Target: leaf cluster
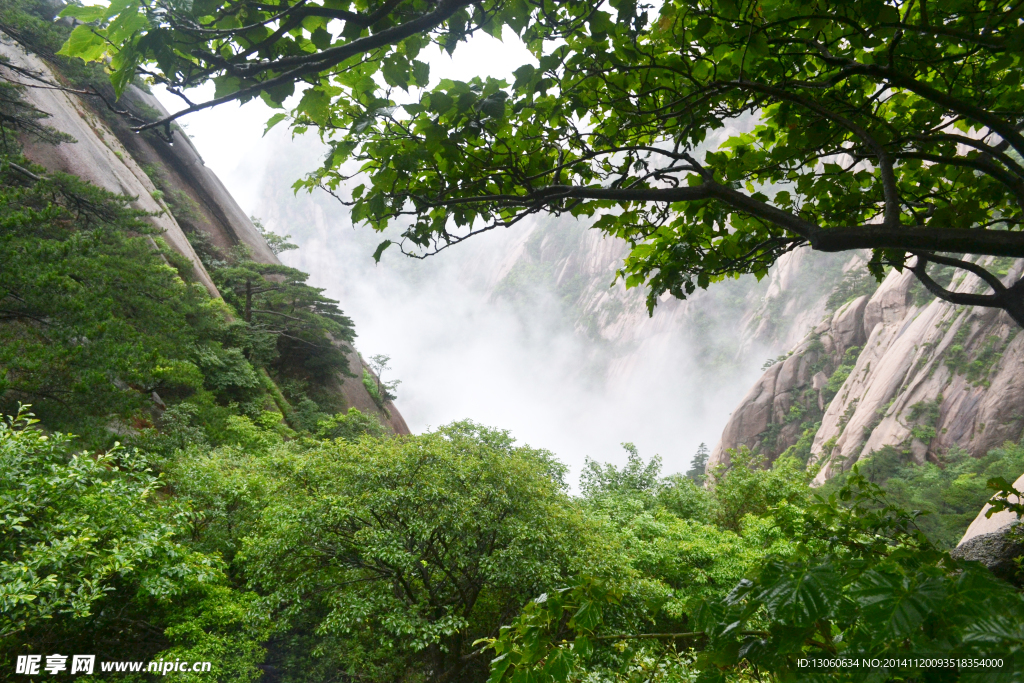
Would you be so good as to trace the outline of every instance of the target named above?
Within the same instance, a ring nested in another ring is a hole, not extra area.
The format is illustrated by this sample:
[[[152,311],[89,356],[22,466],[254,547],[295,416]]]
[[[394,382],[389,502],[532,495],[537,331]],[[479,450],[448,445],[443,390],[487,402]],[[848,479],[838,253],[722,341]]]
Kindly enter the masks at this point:
[[[24,411],[0,424],[0,650],[8,658],[27,652],[90,652],[100,659],[149,659],[159,657],[218,655],[224,677],[253,681],[262,652],[258,642],[259,626],[246,618],[246,596],[227,590],[223,564],[217,556],[200,553],[183,542],[181,519],[185,511],[182,501],[160,499],[161,482],[142,453],[117,447],[99,455],[71,452],[72,438],[59,433],[44,435],[30,414]]]

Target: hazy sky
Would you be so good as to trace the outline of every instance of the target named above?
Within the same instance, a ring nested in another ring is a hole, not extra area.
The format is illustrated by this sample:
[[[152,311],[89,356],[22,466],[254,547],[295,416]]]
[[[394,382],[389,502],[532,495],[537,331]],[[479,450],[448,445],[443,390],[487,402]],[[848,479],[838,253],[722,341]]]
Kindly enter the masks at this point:
[[[357,347],[365,357],[381,353],[392,356],[390,378],[402,379],[397,406],[415,433],[463,418],[510,430],[521,442],[549,449],[574,470],[569,479],[574,482],[585,457],[620,463],[626,461],[620,442],[635,442],[643,456],[662,455],[665,473],[685,470],[701,441],[713,448],[731,411],[759,374],[760,356],[729,381],[713,387],[703,384],[679,329],[656,329],[633,354],[630,371],[607,379],[588,373],[581,360],[595,354],[594,344],[565,326],[557,316],[558,301],[536,300],[534,311],[518,309],[491,296],[489,286],[506,250],[517,241],[517,234],[490,234],[423,262],[413,262],[389,251],[379,267],[369,258],[377,239],[364,228],[354,231],[344,208],[324,196],[291,195],[288,185],[319,162],[316,142],[292,142],[283,126],[262,137],[265,122],[273,111],[257,100],[241,107],[231,104],[189,115],[182,122],[209,167],[219,175],[245,211],[263,218],[272,230],[295,233],[302,248],[282,255],[285,262],[311,273],[311,283],[324,288],[356,322]],[[432,78],[468,79],[474,75],[504,77],[533,58],[515,38],[502,42],[483,34],[456,51],[453,59],[442,53],[429,57]],[[173,95],[156,93],[169,109],[181,108]]]

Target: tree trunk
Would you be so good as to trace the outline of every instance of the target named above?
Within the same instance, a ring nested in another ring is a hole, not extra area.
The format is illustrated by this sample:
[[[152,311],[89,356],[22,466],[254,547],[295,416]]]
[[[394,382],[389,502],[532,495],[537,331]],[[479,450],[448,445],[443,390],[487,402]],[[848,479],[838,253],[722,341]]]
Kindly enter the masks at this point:
[[[244,317],[246,324],[251,323],[252,303],[252,285],[251,280],[246,279],[246,283],[245,306]]]

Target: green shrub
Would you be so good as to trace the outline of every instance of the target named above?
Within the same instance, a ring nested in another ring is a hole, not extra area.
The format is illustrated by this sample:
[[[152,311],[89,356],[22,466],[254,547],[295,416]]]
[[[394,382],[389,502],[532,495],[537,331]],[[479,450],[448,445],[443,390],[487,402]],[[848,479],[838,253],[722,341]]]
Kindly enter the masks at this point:
[[[0,657],[10,663],[15,654],[69,652],[94,653],[98,660],[145,660],[176,655],[195,660],[216,652],[220,680],[254,680],[260,673],[256,666],[262,659],[260,627],[245,617],[249,596],[232,590],[226,583],[221,560],[188,547],[180,520],[187,514],[184,505],[158,495],[162,482],[152,474],[144,454],[116,447],[101,454],[71,453],[72,437],[57,433],[43,434],[25,412],[0,424]]]
[[[773,507],[783,504],[802,505],[809,496],[808,475],[799,461],[794,458],[778,457],[769,469],[765,469],[766,461],[763,456],[752,453],[745,447],[730,452],[730,463],[728,467],[720,466],[714,474],[713,491],[716,503],[715,522],[725,529],[738,530],[745,515],[766,515]]]
[[[1012,482],[1024,472],[1024,446],[1007,443],[980,458],[974,458],[966,451],[955,446],[939,457],[938,462],[929,462],[919,465],[914,462],[909,451],[898,447],[886,446],[858,462],[859,473],[869,481],[882,487],[891,502],[904,508],[926,512],[916,523],[938,547],[953,548],[991,495],[986,486],[989,479],[999,476]],[[849,475],[844,473],[824,484],[823,492],[837,491],[844,486]]]
[[[474,639],[493,633],[506,617],[527,600],[566,581],[602,559],[588,550],[588,527],[569,505],[561,479],[564,469],[545,452],[516,446],[507,434],[459,422],[422,437],[338,439],[298,455],[285,451],[261,467],[274,469],[276,488],[245,541],[240,561],[253,586],[264,596],[261,604],[276,624],[276,639],[289,647],[271,651],[271,662],[282,671],[283,680],[333,680],[339,669],[367,681],[399,681],[411,671],[430,672],[433,680],[484,680],[488,660],[472,656]]]
[[[322,439],[343,439],[349,441],[354,441],[365,435],[366,436],[379,438],[387,435],[388,431],[375,416],[362,413],[354,408],[350,408],[347,413],[340,413],[326,419],[320,420],[316,426],[316,437]]]

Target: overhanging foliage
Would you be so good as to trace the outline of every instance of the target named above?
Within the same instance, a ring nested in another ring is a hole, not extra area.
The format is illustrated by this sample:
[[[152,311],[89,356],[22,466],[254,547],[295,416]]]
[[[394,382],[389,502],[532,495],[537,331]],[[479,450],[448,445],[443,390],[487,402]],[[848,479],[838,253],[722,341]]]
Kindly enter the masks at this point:
[[[64,13],[95,25],[76,28],[64,52],[91,60],[112,54],[113,80],[120,88],[139,70],[176,91],[213,79],[217,97],[175,114],[258,96],[275,105],[305,83],[293,120],[298,129],[317,126],[333,148],[325,164],[301,184],[341,192],[354,217],[380,229],[395,221],[404,227],[402,247],[420,256],[540,211],[596,217],[595,227],[632,245],[621,273],[628,285],[649,284],[649,308],[667,291],[680,298],[723,278],[751,272],[760,278],[783,253],[805,244],[820,250],[872,249],[871,271],[880,278],[883,266],[910,267],[932,293],[953,303],[1000,307],[1024,325],[1024,284],[1006,283],[972,261],[980,255],[1024,256],[1024,134],[1024,95],[1020,89],[1024,35],[1021,5],[997,0],[875,0],[669,1],[658,9],[635,2],[438,2],[200,2],[185,8],[150,1],[70,9]],[[443,81],[428,90],[428,66],[415,58],[432,41],[450,51],[477,29],[500,35],[505,28],[522,37],[538,61],[514,71],[514,80]],[[926,274],[929,262],[953,265],[981,276],[991,293],[946,290]],[[347,160],[358,160],[369,181],[348,192]]]

